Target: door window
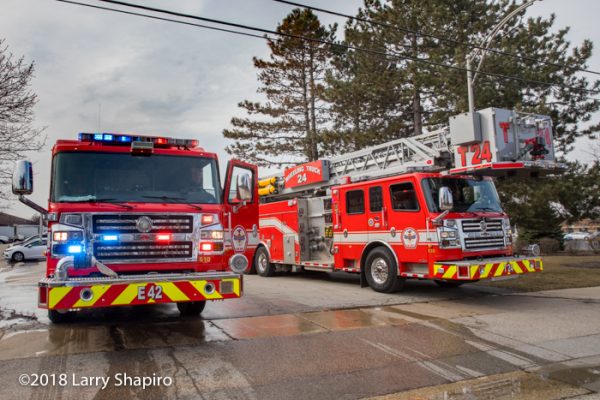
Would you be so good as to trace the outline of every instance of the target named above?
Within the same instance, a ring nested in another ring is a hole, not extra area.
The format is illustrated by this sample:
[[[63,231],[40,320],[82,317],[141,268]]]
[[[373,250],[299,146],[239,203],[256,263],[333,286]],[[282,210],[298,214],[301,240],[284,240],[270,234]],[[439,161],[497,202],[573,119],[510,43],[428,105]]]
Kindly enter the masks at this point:
[[[363,190],[354,190],[346,192],[346,209],[348,214],[363,214],[365,209],[364,193]]]
[[[393,209],[399,211],[419,211],[419,206],[415,190],[413,184],[409,182],[405,182],[407,183],[403,183],[390,186],[391,202]]]
[[[254,190],[253,191],[254,183],[254,175],[252,170],[250,169],[235,165],[233,169],[230,182],[228,201],[230,203],[237,203],[240,201],[238,195],[238,189],[240,190],[240,194],[242,194],[241,191],[250,191],[245,195],[248,195],[250,199],[245,201],[248,203],[252,203],[254,199],[253,200]],[[242,182],[245,179],[240,179],[244,176],[247,176],[247,182],[249,182],[249,187],[238,186],[238,181]]]
[[[377,186],[369,188],[369,210],[372,212],[378,212],[382,210],[383,206],[383,199],[382,190],[381,186]]]

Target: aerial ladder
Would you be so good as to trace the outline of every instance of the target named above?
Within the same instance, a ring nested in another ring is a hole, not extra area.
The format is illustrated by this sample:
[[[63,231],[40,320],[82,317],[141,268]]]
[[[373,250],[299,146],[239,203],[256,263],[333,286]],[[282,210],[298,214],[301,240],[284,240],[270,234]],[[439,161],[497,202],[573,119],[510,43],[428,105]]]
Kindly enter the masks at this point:
[[[417,171],[440,172],[446,174],[457,174],[488,175],[500,177],[509,177],[518,175],[539,176],[564,171],[565,165],[556,161],[553,143],[553,134],[551,117],[497,108],[488,108],[471,113],[460,114],[451,118],[447,126],[417,136],[398,139],[342,155],[301,164],[259,180],[261,200],[266,202],[320,192],[336,185]]]

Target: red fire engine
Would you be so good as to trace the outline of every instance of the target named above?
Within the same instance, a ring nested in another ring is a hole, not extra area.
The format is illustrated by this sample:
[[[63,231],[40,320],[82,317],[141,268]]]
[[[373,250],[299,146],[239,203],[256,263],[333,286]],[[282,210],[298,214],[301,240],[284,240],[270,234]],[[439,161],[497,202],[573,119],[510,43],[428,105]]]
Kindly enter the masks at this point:
[[[182,314],[200,314],[207,300],[238,298],[242,295],[242,275],[258,244],[258,200],[257,171],[255,166],[236,160],[229,161],[223,190],[220,181],[217,156],[198,147],[198,141],[165,137],[150,137],[113,133],[81,133],[78,140],[59,140],[53,147],[49,206],[48,211],[22,195],[33,193],[32,164],[24,160],[17,163],[13,177],[13,191],[26,204],[46,215],[49,231],[46,276],[39,282],[39,306],[48,309],[50,321],[61,322],[73,311],[86,308],[175,302]]]
[[[534,176],[562,171],[563,166],[555,162],[552,140],[552,125],[549,117],[492,108],[451,117],[449,127],[415,137],[401,139],[326,160],[318,160],[287,169],[282,173],[260,181],[260,244],[254,257],[253,270],[264,276],[271,276],[277,269],[295,270],[342,271],[360,274],[362,284],[380,292],[392,292],[401,288],[407,278],[433,279],[441,286],[455,286],[484,279],[504,279],[543,270],[538,248],[532,247],[527,255],[515,256],[512,240],[511,224],[501,207],[491,176],[509,177],[519,174]]]

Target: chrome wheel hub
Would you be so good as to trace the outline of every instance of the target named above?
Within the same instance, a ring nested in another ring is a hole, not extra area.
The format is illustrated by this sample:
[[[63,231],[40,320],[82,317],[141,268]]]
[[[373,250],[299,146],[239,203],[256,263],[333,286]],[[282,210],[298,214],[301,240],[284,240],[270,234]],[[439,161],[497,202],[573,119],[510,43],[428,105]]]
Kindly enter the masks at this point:
[[[376,258],[371,265],[371,275],[375,283],[380,284],[384,284],[388,278],[389,271],[389,267],[387,261],[382,258]]]

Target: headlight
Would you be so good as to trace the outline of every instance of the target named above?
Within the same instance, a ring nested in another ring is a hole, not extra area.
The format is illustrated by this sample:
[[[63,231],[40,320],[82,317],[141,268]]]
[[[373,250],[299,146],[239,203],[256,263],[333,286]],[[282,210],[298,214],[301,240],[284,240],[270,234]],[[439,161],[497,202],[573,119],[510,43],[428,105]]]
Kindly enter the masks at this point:
[[[449,238],[456,238],[456,232],[454,231],[441,231],[440,233],[440,237],[444,239]]]
[[[201,239],[206,240],[223,240],[224,235],[222,230],[204,230],[202,231],[201,232]]]
[[[456,220],[450,219],[446,220],[445,219],[443,224],[446,228],[447,227],[453,228],[456,227]]]
[[[52,237],[53,241],[59,243],[63,243],[69,241],[81,241],[83,238],[83,233],[79,231],[57,231],[53,232]]]

